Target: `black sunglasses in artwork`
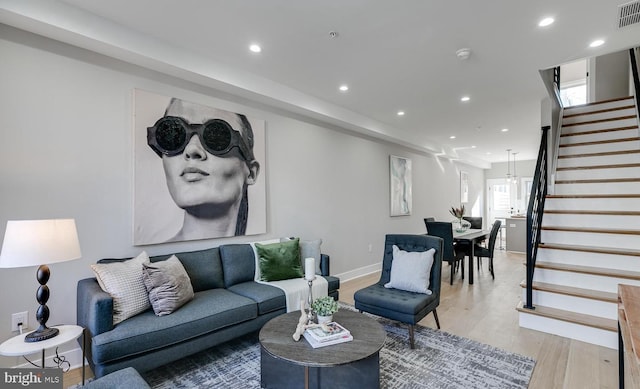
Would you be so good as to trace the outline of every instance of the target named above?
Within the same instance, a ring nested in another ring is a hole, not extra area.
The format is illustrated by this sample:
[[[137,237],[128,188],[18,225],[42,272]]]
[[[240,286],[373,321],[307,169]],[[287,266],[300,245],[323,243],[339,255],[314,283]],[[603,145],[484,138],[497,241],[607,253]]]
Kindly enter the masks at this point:
[[[147,127],[147,139],[148,145],[159,155],[174,156],[182,153],[191,138],[194,134],[198,135],[200,142],[206,151],[213,155],[217,156],[226,155],[233,147],[238,147],[244,159],[248,161],[252,154],[246,145],[240,133],[232,128],[229,123],[221,119],[212,119],[203,124],[190,124],[180,117],[167,116],[161,118],[151,127]]]

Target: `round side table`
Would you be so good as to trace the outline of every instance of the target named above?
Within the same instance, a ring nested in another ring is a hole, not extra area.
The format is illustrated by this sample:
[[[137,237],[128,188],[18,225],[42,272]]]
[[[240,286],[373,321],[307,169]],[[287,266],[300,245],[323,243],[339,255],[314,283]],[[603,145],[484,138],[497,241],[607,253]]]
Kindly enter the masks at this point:
[[[42,368],[45,368],[45,349],[54,348],[83,336],[82,349],[82,382],[84,386],[85,377],[84,364],[85,355],[84,328],[76,325],[62,325],[54,327],[59,329],[59,334],[52,338],[37,342],[24,342],[25,337],[28,333],[21,334],[13,337],[0,344],[0,355],[9,356],[22,356],[41,352],[42,358]]]

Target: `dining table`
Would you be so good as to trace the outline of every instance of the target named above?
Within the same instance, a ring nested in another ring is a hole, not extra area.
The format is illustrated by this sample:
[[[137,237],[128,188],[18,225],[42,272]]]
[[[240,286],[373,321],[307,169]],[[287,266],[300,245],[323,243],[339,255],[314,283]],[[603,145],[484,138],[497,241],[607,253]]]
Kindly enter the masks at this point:
[[[454,241],[459,242],[468,242],[470,248],[468,264],[468,276],[469,284],[474,284],[474,272],[473,259],[475,255],[475,244],[480,241],[484,240],[490,234],[490,230],[478,229],[468,229],[463,232],[459,232],[454,229],[453,232],[453,237]]]

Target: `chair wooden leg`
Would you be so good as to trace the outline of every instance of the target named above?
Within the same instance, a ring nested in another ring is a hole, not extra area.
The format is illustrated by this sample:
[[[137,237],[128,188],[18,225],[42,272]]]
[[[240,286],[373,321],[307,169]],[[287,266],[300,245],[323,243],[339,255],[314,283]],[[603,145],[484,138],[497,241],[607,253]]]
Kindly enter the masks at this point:
[[[411,349],[415,349],[414,334],[414,325],[409,324],[409,335],[410,347]]]
[[[440,326],[439,320],[436,309],[435,310],[434,308],[433,313],[437,326],[438,329],[442,328]]]

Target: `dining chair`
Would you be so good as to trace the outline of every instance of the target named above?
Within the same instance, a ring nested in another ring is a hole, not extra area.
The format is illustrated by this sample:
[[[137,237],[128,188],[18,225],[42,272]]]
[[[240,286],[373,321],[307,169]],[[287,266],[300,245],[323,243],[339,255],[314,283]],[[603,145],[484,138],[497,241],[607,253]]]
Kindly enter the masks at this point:
[[[463,219],[471,223],[470,229],[482,229],[483,222],[483,218],[481,217],[477,217],[463,216]]]
[[[435,220],[435,218],[433,217],[428,217],[424,218],[425,225],[426,227],[426,223],[430,222],[434,222]]]
[[[489,269],[493,279],[495,279],[494,272],[493,262],[494,252],[497,235],[501,227],[501,220],[496,220],[493,225],[490,233],[489,240],[487,247],[476,245],[474,249],[475,257],[476,255],[479,265],[482,258],[489,258]]]
[[[427,230],[427,235],[439,237],[443,239],[443,261],[449,262],[451,266],[450,284],[453,285],[453,277],[459,265],[461,269],[461,277],[464,281],[464,259],[466,255],[466,251],[457,249],[456,245],[454,244],[452,223],[448,222],[425,222]]]

